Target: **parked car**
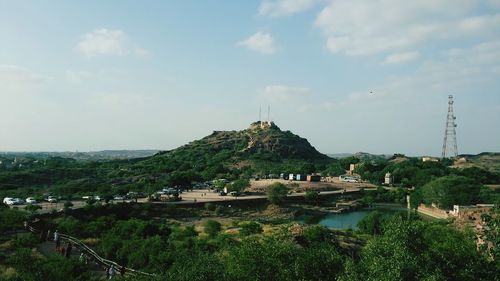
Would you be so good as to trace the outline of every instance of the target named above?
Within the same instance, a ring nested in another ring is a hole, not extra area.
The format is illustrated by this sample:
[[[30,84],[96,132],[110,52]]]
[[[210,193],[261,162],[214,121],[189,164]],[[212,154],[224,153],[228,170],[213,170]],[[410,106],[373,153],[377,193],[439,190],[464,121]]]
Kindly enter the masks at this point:
[[[8,205],[17,205],[24,204],[25,201],[23,199],[19,198],[4,198],[4,201],[3,202]]]
[[[120,195],[116,195],[112,198],[115,200],[125,200],[125,197]]]
[[[56,197],[54,196],[48,196],[46,200],[47,202],[54,203],[58,201]]]
[[[26,197],[26,203],[29,204],[35,204],[37,203],[36,199],[32,197],[28,197],[27,199]]]

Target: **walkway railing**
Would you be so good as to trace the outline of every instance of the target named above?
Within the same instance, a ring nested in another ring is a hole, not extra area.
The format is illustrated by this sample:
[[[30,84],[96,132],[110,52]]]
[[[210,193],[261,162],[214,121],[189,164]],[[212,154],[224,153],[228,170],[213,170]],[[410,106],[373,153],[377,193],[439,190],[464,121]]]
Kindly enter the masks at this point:
[[[110,260],[106,259],[102,257],[80,240],[76,238],[69,235],[63,234],[59,234],[62,239],[69,241],[83,253],[89,257],[97,263],[104,266],[109,267],[112,265],[114,266],[117,271],[122,267],[117,262]],[[137,270],[131,268],[125,267],[126,274],[135,275],[151,276],[152,277],[157,275]],[[27,227],[28,230],[33,233],[38,233],[42,232],[28,224]]]

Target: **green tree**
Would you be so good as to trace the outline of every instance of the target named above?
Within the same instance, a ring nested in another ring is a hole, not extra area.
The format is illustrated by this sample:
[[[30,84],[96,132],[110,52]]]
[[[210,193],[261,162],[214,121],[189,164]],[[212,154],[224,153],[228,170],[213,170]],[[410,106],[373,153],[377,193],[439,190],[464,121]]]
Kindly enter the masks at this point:
[[[34,205],[32,204],[30,205],[26,205],[24,209],[30,212],[32,215],[36,213],[36,211],[42,209],[42,207],[38,205]]]
[[[263,230],[261,225],[259,223],[252,221],[245,221],[247,222],[243,222],[239,223],[240,230],[239,232],[241,236],[249,236],[247,235],[262,233]]]
[[[382,224],[383,224],[385,220],[384,216],[381,212],[377,211],[372,211],[357,223],[358,226],[361,231],[368,234],[377,235],[382,233]]]
[[[226,185],[228,192],[230,192],[234,191],[240,193],[238,192],[243,192],[246,188],[250,186],[249,180],[247,179],[238,179],[230,184]]]
[[[370,240],[362,250],[359,262],[350,263],[346,266],[345,273],[340,280],[462,280],[495,280],[496,273],[491,264],[487,262],[485,258],[478,253],[473,239],[468,238],[465,234],[447,226],[435,223],[415,220],[404,220],[399,216],[395,216],[383,225],[383,234]]]
[[[460,205],[469,205],[477,202],[479,194],[482,185],[472,179],[460,176],[451,175],[439,178],[432,181],[423,186],[421,191],[422,193],[423,202],[429,205],[433,203],[437,204],[440,208],[451,209],[455,204]]]
[[[282,183],[276,182],[268,186],[267,192],[269,201],[274,204],[279,204],[283,203],[288,193],[288,187]]]
[[[307,190],[304,196],[307,201],[317,202],[319,199],[320,198],[318,192],[313,190]]]
[[[319,225],[313,225],[306,227],[304,230],[303,235],[307,243],[310,244],[328,242],[330,243],[334,241],[336,241],[336,239],[332,232],[327,228],[323,226]]]
[[[214,220],[207,220],[204,225],[204,229],[207,234],[212,238],[217,236],[221,229],[221,224],[218,222]]]

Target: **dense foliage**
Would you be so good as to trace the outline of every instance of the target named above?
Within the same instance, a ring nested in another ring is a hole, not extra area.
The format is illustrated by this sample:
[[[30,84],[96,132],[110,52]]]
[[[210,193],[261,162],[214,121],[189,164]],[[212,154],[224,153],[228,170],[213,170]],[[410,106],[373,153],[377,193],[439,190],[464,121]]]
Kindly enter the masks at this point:
[[[269,185],[267,189],[268,199],[271,203],[275,204],[279,204],[283,203],[287,195],[289,190],[287,186],[281,183],[277,182],[273,183],[273,184]]]
[[[135,212],[134,208],[124,213],[117,209],[115,214],[102,215],[109,209],[102,207],[91,215],[83,214],[77,217],[67,216],[54,219],[48,223],[62,232],[95,241],[92,247],[103,256],[133,268],[155,273],[158,277],[136,278],[126,278],[130,280],[217,280],[227,281],[236,280],[498,280],[500,265],[497,260],[490,260],[486,252],[477,250],[473,237],[442,223],[421,220],[413,216],[400,216],[386,217],[375,211],[359,223],[360,231],[370,235],[362,249],[344,244],[361,245],[365,243],[356,234],[333,231],[319,225],[303,226],[284,224],[264,233],[262,225],[254,221],[245,221],[223,226],[215,220],[207,220],[201,229],[208,235],[200,235],[193,225],[172,223],[161,219],[147,220],[149,207],[145,205]],[[67,259],[57,256],[43,257],[33,254],[31,249],[38,241],[32,236],[15,239],[12,243],[16,248],[2,260],[0,280],[91,280],[95,277],[86,266],[75,259]],[[488,221],[498,236],[498,218],[490,217]],[[498,249],[493,254],[498,258]],[[228,233],[225,228],[232,228]],[[496,235],[492,232],[486,235]]]
[[[346,267],[346,271],[340,280],[482,280],[498,280],[500,269],[486,259],[478,252],[472,239],[464,234],[445,225],[420,221],[405,221],[399,217],[395,217],[383,225],[383,234],[376,237],[368,242],[361,252],[361,257],[359,261],[349,261]]]
[[[482,186],[472,179],[465,177],[453,175],[439,178],[432,181],[423,186],[419,191],[422,195],[423,202],[430,206],[433,203],[439,207],[445,209],[452,209],[453,205],[469,205],[478,203],[480,189]]]

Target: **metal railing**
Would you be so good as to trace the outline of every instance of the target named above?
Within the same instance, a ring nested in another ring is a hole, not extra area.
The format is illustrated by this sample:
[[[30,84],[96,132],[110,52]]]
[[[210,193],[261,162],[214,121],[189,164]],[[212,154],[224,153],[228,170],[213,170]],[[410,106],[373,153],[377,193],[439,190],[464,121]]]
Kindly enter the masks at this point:
[[[114,266],[118,271],[122,266],[114,261],[106,259],[102,257],[92,249],[80,240],[76,238],[69,235],[63,234],[59,234],[60,238],[69,241],[83,253],[88,257],[89,257],[93,260],[98,264],[108,267]],[[125,273],[131,275],[140,275],[153,277],[157,275],[137,270],[131,268],[125,267]],[[28,224],[27,227],[28,230],[33,233],[40,233],[40,231]]]

